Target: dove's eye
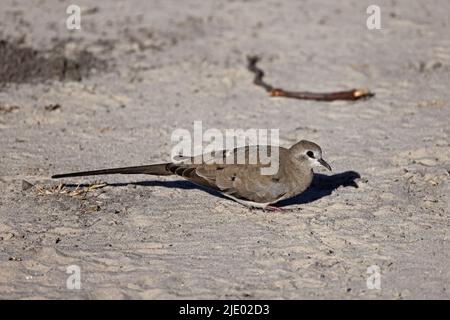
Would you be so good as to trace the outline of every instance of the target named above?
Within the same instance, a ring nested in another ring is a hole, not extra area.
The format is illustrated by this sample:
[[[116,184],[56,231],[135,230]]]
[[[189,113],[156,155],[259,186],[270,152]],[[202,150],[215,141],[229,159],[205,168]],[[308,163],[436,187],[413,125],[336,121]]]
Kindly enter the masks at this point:
[[[313,158],[314,158],[314,153],[311,151],[309,151],[306,153],[308,157]]]

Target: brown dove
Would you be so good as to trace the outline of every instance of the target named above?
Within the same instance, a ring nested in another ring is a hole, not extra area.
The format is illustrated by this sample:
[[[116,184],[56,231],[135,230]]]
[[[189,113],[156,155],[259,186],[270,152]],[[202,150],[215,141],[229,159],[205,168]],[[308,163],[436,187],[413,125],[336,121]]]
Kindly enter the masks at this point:
[[[52,176],[52,178],[59,178],[83,176],[113,174],[145,174],[161,176],[178,175],[193,183],[219,192],[225,196],[249,207],[279,210],[273,204],[300,194],[310,186],[313,178],[313,167],[323,166],[331,171],[330,165],[322,158],[322,150],[318,145],[309,141],[303,140],[288,148],[267,146],[249,146],[228,151],[216,152],[212,158],[209,153],[206,161],[206,155],[194,157],[181,157],[182,161],[148,165],[107,169],[60,174]],[[278,169],[271,174],[263,174],[261,169],[270,167],[271,162],[262,161],[259,151],[263,147],[268,156],[278,154]],[[278,153],[272,152],[272,148],[278,148]],[[254,161],[250,160],[253,154],[257,155]],[[235,159],[242,159],[244,153],[246,158],[240,162]]]

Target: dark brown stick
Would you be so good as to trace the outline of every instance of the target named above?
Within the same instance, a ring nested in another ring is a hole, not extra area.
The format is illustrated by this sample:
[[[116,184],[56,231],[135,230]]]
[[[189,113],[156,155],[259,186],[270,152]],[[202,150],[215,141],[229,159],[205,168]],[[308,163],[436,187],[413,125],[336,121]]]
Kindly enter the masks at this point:
[[[256,56],[248,56],[248,70],[255,74],[255,77],[253,82],[254,84],[263,88],[268,92],[271,97],[283,97],[301,99],[306,100],[327,101],[344,100],[348,100],[353,101],[373,97],[374,93],[361,89],[353,89],[348,91],[344,91],[324,93],[316,93],[304,91],[300,92],[288,91],[274,87],[263,80],[264,75],[264,71],[257,67],[256,65],[260,58]]]

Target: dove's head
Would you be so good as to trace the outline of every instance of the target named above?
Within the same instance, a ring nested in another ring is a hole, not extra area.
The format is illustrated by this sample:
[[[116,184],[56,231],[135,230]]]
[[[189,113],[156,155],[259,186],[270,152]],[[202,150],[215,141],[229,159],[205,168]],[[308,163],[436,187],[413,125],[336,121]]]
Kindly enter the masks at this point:
[[[331,167],[322,157],[322,151],[319,145],[309,141],[305,140],[301,140],[301,141],[295,144],[289,149],[294,158],[304,163],[308,163],[311,168],[318,167],[322,166],[331,171]]]

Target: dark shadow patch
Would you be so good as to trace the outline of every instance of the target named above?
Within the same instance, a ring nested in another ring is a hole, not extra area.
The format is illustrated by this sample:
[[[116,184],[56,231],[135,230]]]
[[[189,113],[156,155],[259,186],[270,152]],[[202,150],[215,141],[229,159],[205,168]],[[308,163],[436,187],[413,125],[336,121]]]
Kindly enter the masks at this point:
[[[150,181],[144,181],[121,183],[107,183],[107,186],[116,187],[124,187],[130,185],[142,186],[147,187],[156,187],[173,188],[187,190],[196,189],[201,190],[219,198],[224,198],[229,199],[220,193],[208,188],[194,184],[189,181],[185,180],[168,181],[148,180]],[[72,188],[81,187],[79,188],[88,187],[92,184],[64,184],[65,187]]]
[[[59,46],[47,51],[41,51],[28,47],[24,46],[12,41],[0,40],[0,87],[9,84],[33,83],[39,81],[45,81],[49,80],[58,81],[79,81],[88,76],[92,69],[100,71],[105,70],[107,66],[105,61],[99,59],[89,52],[83,51],[74,54],[73,58],[66,57],[63,52],[63,46]]]
[[[311,186],[307,190],[300,194],[294,197],[280,202],[276,204],[277,207],[281,207],[290,205],[310,203],[319,199],[323,197],[328,196],[335,190],[340,187],[349,187],[359,188],[355,180],[361,178],[360,174],[354,171],[347,171],[345,172],[329,176],[321,174],[315,174]]]

